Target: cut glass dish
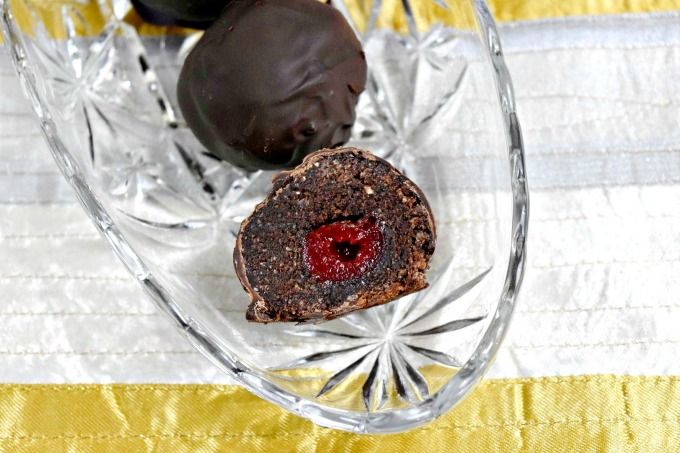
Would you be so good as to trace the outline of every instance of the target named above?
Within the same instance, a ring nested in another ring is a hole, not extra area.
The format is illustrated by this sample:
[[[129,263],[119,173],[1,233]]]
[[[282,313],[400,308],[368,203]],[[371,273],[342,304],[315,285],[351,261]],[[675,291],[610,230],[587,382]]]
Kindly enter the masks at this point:
[[[186,127],[176,103],[175,84],[184,57],[200,35],[183,30],[134,26],[128,1],[66,1],[0,0],[4,39],[55,159],[83,206],[121,260],[158,306],[200,351],[254,393],[321,425],[360,433],[404,431],[440,416],[467,395],[488,369],[508,328],[523,273],[528,216],[528,199],[522,143],[511,84],[492,17],[482,0],[332,1],[350,21],[364,43],[369,69],[367,88],[360,98],[351,146],[367,149],[389,160],[422,188],[432,207],[437,224],[437,248],[428,273],[429,288],[391,303],[320,324],[252,324],[244,319],[248,299],[233,271],[232,252],[240,223],[271,188],[272,172],[246,173],[209,156]]]

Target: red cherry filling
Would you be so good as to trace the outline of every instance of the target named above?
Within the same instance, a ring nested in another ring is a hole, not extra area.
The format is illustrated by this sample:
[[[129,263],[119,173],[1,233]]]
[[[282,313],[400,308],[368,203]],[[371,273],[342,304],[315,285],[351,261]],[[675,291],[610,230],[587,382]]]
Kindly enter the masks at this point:
[[[383,235],[374,218],[362,218],[356,221],[348,220],[338,221],[320,226],[309,233],[305,240],[304,249],[307,266],[312,274],[323,281],[341,281],[361,276],[371,267],[382,252],[383,244]]]

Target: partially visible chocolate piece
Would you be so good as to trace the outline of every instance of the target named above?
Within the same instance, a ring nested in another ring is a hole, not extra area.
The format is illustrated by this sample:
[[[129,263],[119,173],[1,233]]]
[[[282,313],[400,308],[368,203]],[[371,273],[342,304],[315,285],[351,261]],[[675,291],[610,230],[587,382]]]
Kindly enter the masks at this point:
[[[416,185],[388,163],[367,152],[352,148],[319,151],[308,156],[300,166],[276,177],[272,192],[241,225],[234,254],[236,272],[251,301],[246,314],[247,320],[258,322],[326,320],[357,310],[383,304],[427,286],[425,274],[435,247],[435,222],[424,195]]]
[[[341,146],[349,139],[355,118],[355,108],[359,95],[365,88],[367,67],[360,43],[342,14],[332,7],[316,0],[231,0],[219,20],[208,29],[187,58],[180,75],[177,90],[179,104],[186,121],[200,142],[215,156],[249,170],[293,167],[306,155],[321,148]]]
[[[198,29],[206,29],[216,21],[224,8],[231,0],[131,0],[133,6],[144,21],[157,25],[188,27]]]

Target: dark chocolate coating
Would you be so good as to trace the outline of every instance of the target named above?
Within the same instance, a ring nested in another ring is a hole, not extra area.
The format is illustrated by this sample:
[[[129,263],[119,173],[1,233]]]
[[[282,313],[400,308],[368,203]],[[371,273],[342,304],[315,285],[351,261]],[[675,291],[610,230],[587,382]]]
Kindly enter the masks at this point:
[[[278,176],[269,195],[241,225],[234,252],[234,262],[237,275],[251,300],[245,316],[250,321],[267,323],[276,321],[300,322],[335,318],[353,311],[385,303],[428,286],[425,273],[435,248],[436,232],[432,213],[423,193],[416,185],[388,163],[365,151],[351,148],[318,151],[308,156],[301,165]],[[312,274],[305,259],[305,239],[311,230],[340,220],[367,218],[374,218],[380,227],[383,239],[382,252],[370,268],[358,276],[339,281],[321,280]]]
[[[144,21],[158,25],[171,25],[201,29],[206,29],[217,20],[221,12],[230,0],[131,0],[135,9]]]
[[[321,148],[341,146],[349,139],[355,118],[355,105],[366,84],[366,61],[360,43],[344,17],[332,6],[313,0],[233,0],[226,8],[219,20],[208,29],[186,60],[178,81],[178,100],[186,122],[199,140],[212,154],[248,170],[293,167],[306,155]]]

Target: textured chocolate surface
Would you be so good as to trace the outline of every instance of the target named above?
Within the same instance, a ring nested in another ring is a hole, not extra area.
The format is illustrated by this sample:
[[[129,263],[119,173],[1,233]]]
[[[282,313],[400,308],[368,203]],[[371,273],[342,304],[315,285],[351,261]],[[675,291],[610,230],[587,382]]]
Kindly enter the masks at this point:
[[[424,275],[435,247],[435,224],[428,204],[419,188],[389,164],[367,152],[351,148],[319,151],[307,157],[301,166],[277,176],[272,192],[242,224],[234,254],[235,266],[241,282],[251,299],[246,316],[249,321],[265,322],[330,319],[355,310],[382,304],[428,286]],[[343,219],[356,219],[366,217],[376,218],[383,234],[383,251],[372,267],[361,276],[341,281],[322,281],[311,274],[304,257],[304,240],[308,233],[319,226]]]
[[[221,12],[230,0],[131,0],[134,7],[143,20],[150,23],[158,25],[171,25],[201,29],[206,29],[217,20]]]
[[[211,153],[240,167],[250,169],[291,167],[299,163],[305,155],[322,148],[340,146],[349,139],[355,116],[355,108],[358,96],[364,89],[366,80],[366,62],[359,41],[342,15],[333,7],[315,0],[232,0],[216,23],[208,29],[186,60],[178,82],[178,100],[186,122],[199,140]]]

